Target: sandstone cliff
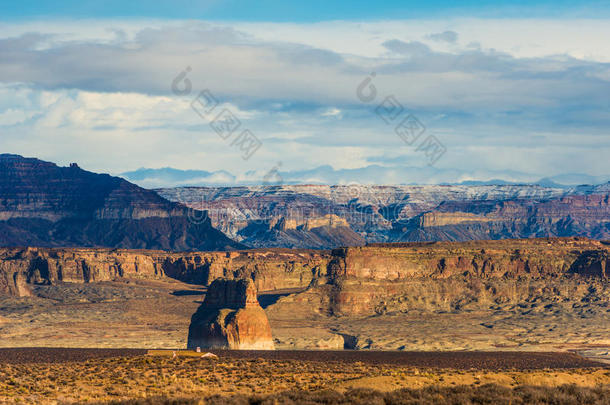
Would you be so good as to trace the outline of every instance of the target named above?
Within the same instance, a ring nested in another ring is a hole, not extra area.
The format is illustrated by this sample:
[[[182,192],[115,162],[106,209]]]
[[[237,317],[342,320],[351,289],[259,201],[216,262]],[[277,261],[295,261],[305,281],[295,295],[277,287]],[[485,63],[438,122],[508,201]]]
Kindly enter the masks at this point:
[[[258,290],[270,290],[306,288],[313,280],[325,276],[329,256],[325,252],[298,250],[293,251],[285,250],[214,252],[173,253],[159,251],[80,248],[76,249],[20,248],[2,248],[0,252],[0,294],[24,296],[29,294],[29,286],[37,284],[53,284],[61,282],[84,283],[132,278],[156,279],[164,277],[169,277],[195,284],[209,285],[216,279],[222,277],[234,278],[247,277],[252,278]]]
[[[274,346],[269,322],[265,313],[258,303],[256,287],[250,278],[230,280],[221,278],[214,281],[210,286],[204,302],[193,316],[190,324],[187,347],[191,349],[201,348],[212,349],[267,350],[273,350]]]
[[[227,252],[206,252],[187,254],[172,254],[155,256],[160,263],[166,275],[184,281],[208,285],[218,278],[235,278],[248,277],[253,279],[258,290],[263,291],[285,289],[304,288],[311,284],[313,280],[325,276],[328,263],[330,257],[326,251],[274,249],[254,250]]]
[[[212,227],[209,219],[204,212],[195,212],[180,204],[168,201],[154,192],[143,189],[120,178],[86,171],[75,165],[68,167],[59,167],[54,164],[20,156],[0,154],[0,246],[89,247],[101,247],[141,249],[192,250],[223,250],[243,247]],[[194,222],[191,217],[201,219]]]
[[[157,192],[143,189],[120,178],[86,171],[75,165],[60,167],[40,160],[5,154],[0,156],[0,246],[81,247],[99,247],[183,251],[239,249],[248,246],[258,248],[306,248],[325,249],[379,242],[454,240],[458,241],[531,237],[580,236],[602,239],[610,238],[610,186],[606,185],[561,189],[527,185],[475,186],[296,186],[164,189]],[[230,240],[222,232],[244,244]]]
[[[483,308],[509,303],[517,304],[534,300],[569,301],[577,303],[583,300],[598,299],[610,307],[610,281],[608,271],[610,247],[606,243],[580,238],[546,238],[544,239],[465,242],[448,242],[384,244],[333,250],[326,280],[301,293],[281,299],[277,306],[287,308],[309,307],[314,312],[329,315],[371,315],[389,312],[404,312],[413,310],[450,311],[466,307]]]
[[[368,315],[395,311],[426,310],[453,310],[466,307],[487,307],[509,302],[518,303],[536,299],[577,301],[595,298],[607,303],[610,247],[607,243],[581,238],[544,238],[539,239],[463,242],[443,242],[384,244],[319,251],[278,249],[214,252],[171,253],[159,251],[142,251],[99,249],[71,249],[13,248],[0,250],[0,294],[28,296],[32,285],[68,282],[82,283],[130,278],[156,278],[169,277],[196,284],[210,285],[218,278],[250,278],[259,291],[309,288],[303,292],[280,300],[284,307],[292,305],[290,312],[308,308],[323,315]]]
[[[587,186],[564,189],[528,185],[468,186],[461,185],[443,186],[364,186],[288,185],[272,187],[203,187],[164,189],[158,190],[159,194],[173,201],[179,201],[195,208],[209,210],[212,223],[233,238],[254,247],[298,247],[333,248],[379,242],[448,240],[458,241],[491,239],[580,236],[601,239],[610,238],[610,185]],[[298,225],[317,222],[327,217],[340,218],[347,223],[337,227],[312,228]]]

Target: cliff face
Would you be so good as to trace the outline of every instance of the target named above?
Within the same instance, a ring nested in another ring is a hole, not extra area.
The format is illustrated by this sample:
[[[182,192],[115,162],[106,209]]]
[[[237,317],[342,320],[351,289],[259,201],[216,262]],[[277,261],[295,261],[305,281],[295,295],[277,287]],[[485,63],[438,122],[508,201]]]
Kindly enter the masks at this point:
[[[170,277],[187,282],[210,285],[217,279],[251,279],[256,290],[307,289],[302,292],[281,299],[275,306],[283,307],[289,313],[307,308],[325,315],[370,315],[394,311],[429,310],[449,311],[466,307],[479,308],[502,304],[556,300],[576,303],[580,300],[593,300],[610,306],[610,247],[607,243],[581,238],[544,238],[521,240],[384,244],[319,251],[278,249],[219,252],[170,253],[159,251],[136,251],[97,249],[0,249],[0,294],[25,296],[29,294],[29,286],[36,284],[54,284],[60,282],[91,282],[133,278],[155,278]]]
[[[216,349],[261,350],[273,350],[274,346],[269,322],[264,311],[260,306],[257,299],[257,291],[252,279],[248,278],[231,280],[222,278],[214,281],[210,286],[204,302],[193,316],[190,324],[187,347],[191,349],[201,348]]]
[[[608,271],[610,249],[607,243],[579,238],[547,238],[543,239],[493,241],[384,244],[333,250],[328,267],[327,282],[319,284],[300,294],[282,299],[278,305],[290,307],[303,305],[315,308],[314,312],[336,315],[371,315],[389,312],[403,312],[415,310],[449,311],[464,308],[488,308],[497,304],[533,302],[537,300],[554,302],[567,301],[578,303],[582,300],[596,300],[610,306],[610,280]]]
[[[582,238],[543,238],[493,241],[374,244],[369,246],[337,249],[333,251],[334,260],[331,267],[331,277],[351,277],[378,280],[395,280],[425,277],[439,279],[455,276],[473,276],[483,278],[524,278],[556,277],[572,273],[585,273],[584,268],[588,269],[586,273],[604,278],[605,272],[593,270],[593,262],[603,261],[609,247],[606,243]],[[590,258],[589,263],[583,258]]]
[[[400,240],[458,240],[491,239],[523,237],[562,236],[582,236],[599,239],[610,239],[610,195],[605,188],[600,188],[589,195],[569,195],[542,201],[534,201],[525,199],[500,201],[460,202],[451,201],[443,203],[430,212],[419,215],[417,225],[403,223],[406,231],[400,236]]]
[[[115,280],[121,278],[161,278],[164,274],[162,267],[149,255],[131,251],[113,251],[101,249],[81,249],[5,248],[0,250],[0,269],[9,283],[0,286],[0,293],[19,296],[28,295],[29,285],[40,284],[53,284],[59,282],[71,282],[80,283]],[[10,283],[11,278],[22,281],[20,289],[15,283]]]
[[[186,254],[156,255],[166,275],[183,281],[204,284],[209,284],[218,278],[225,277],[233,278],[248,277],[253,279],[258,290],[265,291],[283,289],[303,288],[308,286],[312,281],[325,275],[328,262],[330,258],[328,252],[318,251],[278,249],[258,250],[227,252],[210,252]]]
[[[15,263],[9,262],[7,263],[2,261],[0,264],[0,295],[5,295],[21,297],[30,296],[31,294],[30,288],[24,275],[27,274],[28,269],[23,265],[26,263]]]
[[[93,249],[89,248],[67,249],[25,248],[0,248],[0,294],[24,296],[29,294],[29,285],[38,284],[53,284],[59,282],[83,283],[131,278],[157,279],[167,276],[187,282],[208,285],[218,278],[223,277],[235,278],[244,277],[252,278],[258,290],[271,290],[307,287],[314,279],[324,276],[329,258],[325,252],[276,250],[258,251],[171,253],[162,251]]]
[[[478,186],[335,186],[288,185],[272,187],[192,188],[160,189],[159,194],[171,200],[179,201],[195,208],[209,210],[212,223],[235,239],[256,247],[292,247],[336,248],[342,246],[359,246],[365,243],[384,242],[446,240],[459,241],[516,238],[581,236],[599,239],[610,239],[610,185],[605,185],[562,189],[528,185]],[[326,218],[337,218],[334,222],[342,226],[316,228],[311,226],[298,226],[308,223],[323,223]]]
[[[145,190],[120,178],[84,171],[77,166],[59,167],[51,163],[14,155],[0,155],[0,246],[74,246],[142,249],[201,250],[233,249],[240,246],[212,227],[209,218],[201,221],[189,221],[189,215],[193,213],[185,206],[168,201],[152,191]],[[205,218],[204,213],[197,213],[201,218]]]
[[[218,228],[246,246],[258,248],[309,248],[324,249],[378,242],[449,240],[458,241],[531,237],[580,236],[601,239],[610,238],[610,185],[558,189],[536,186],[294,186],[166,189],[155,192],[140,188],[120,178],[88,172],[75,165],[60,167],[48,162],[12,155],[0,155],[0,246],[99,247],[185,251],[208,250],[227,250],[243,247],[212,227]],[[200,210],[208,210],[209,218]]]

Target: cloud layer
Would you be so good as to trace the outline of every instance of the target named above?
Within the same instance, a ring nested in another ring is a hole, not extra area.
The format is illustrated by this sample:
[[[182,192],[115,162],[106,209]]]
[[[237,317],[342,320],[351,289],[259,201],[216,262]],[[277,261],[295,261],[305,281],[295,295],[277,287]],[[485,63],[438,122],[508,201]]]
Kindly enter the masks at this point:
[[[409,145],[395,133],[396,124],[410,113],[427,128],[418,143],[432,134],[447,151],[434,164],[435,169],[462,179],[514,178],[514,172],[533,179],[569,172],[602,176],[610,174],[607,156],[610,151],[610,48],[604,39],[610,32],[608,21],[559,21],[515,20],[397,21],[358,24],[345,22],[309,24],[234,23],[223,24],[194,21],[103,21],[16,23],[0,25],[0,127],[3,150],[66,163],[77,159],[84,168],[117,173],[144,167],[171,167],[212,171],[227,170],[239,177],[266,172],[277,164],[294,173],[309,173],[315,168],[329,164],[335,171],[359,169],[373,164],[382,167],[422,167],[421,173],[428,173],[429,156],[415,143]],[[220,102],[215,112],[228,108],[263,145],[248,161],[230,138],[224,140],[191,107],[191,101],[205,88]],[[181,96],[172,92],[172,81],[184,70],[192,90]],[[377,97],[364,103],[357,95],[358,86],[369,76]],[[377,108],[390,95],[394,110]],[[389,119],[398,109],[403,113],[394,121]]]

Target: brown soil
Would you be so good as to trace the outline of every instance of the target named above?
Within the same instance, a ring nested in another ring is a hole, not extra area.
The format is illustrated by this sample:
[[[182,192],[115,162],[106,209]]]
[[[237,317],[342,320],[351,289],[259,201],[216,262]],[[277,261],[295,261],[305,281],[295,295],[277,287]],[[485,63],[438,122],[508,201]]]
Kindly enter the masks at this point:
[[[478,388],[489,384],[516,390],[526,387],[536,386],[553,391],[569,384],[578,392],[589,393],[596,389],[602,398],[610,386],[610,370],[606,368],[588,368],[521,370],[495,370],[413,367],[406,361],[401,364],[370,363],[379,353],[369,352],[364,358],[352,352],[313,352],[309,353],[271,352],[218,352],[220,357],[215,359],[196,357],[194,352],[181,352],[165,351],[165,355],[134,356],[132,351],[105,351],[77,350],[64,352],[60,350],[49,352],[64,358],[66,353],[84,358],[90,355],[127,355],[121,357],[93,358],[83,361],[40,362],[41,358],[35,363],[8,364],[0,362],[0,403],[64,404],[135,400],[130,404],[174,403],[173,398],[194,398],[196,403],[211,398],[226,398],[279,395],[290,391],[299,404],[311,393],[331,390],[349,397],[352,390],[375,390],[388,393],[403,389],[432,389],[462,387],[465,392],[475,392]],[[296,357],[309,354],[311,358],[306,361],[291,359],[265,359],[262,355]],[[457,359],[454,366],[467,357],[469,353],[450,353],[442,355],[447,359]],[[530,365],[529,354],[521,354],[520,365]],[[514,354],[500,354],[498,365],[511,358]],[[465,366],[482,366],[486,362],[476,359]],[[424,353],[420,358],[439,359],[438,354]],[[161,402],[146,402],[150,398],[172,398]],[[374,361],[392,362],[391,357],[381,357]],[[558,355],[572,361],[577,357]],[[410,353],[404,353],[405,358],[414,358]],[[477,354],[484,358],[493,354],[484,354]],[[513,367],[510,361],[503,366]],[[562,401],[553,403],[579,403]],[[21,349],[26,353],[32,349]]]
[[[146,350],[136,349],[88,349],[66,348],[0,348],[0,364],[11,364],[44,363],[76,362],[94,359],[139,356],[146,354]]]
[[[578,387],[571,385],[552,387],[520,386],[513,389],[496,384],[486,384],[482,386],[468,386],[446,387],[432,386],[419,389],[401,389],[385,392],[374,389],[351,389],[343,393],[333,390],[314,391],[292,390],[270,395],[238,395],[228,397],[217,395],[204,399],[206,405],[242,405],[247,404],[274,405],[278,404],[287,405],[299,404],[318,405],[415,404],[453,405],[458,404],[500,404],[513,405],[548,404],[577,405],[582,403],[605,405],[610,403],[610,387]],[[138,400],[103,402],[99,404],[124,405],[202,405],[202,398],[183,399],[158,397]]]
[[[345,364],[358,363],[373,365],[392,365],[408,367],[453,369],[470,370],[520,370],[567,369],[601,367],[610,368],[610,366],[586,359],[573,353],[537,352],[399,352],[377,351],[302,351],[210,350],[222,359],[280,361],[333,362]],[[0,348],[0,364],[11,364],[76,362],[94,359],[141,356],[150,353],[146,350],[134,349],[94,349],[62,348]],[[168,350],[157,350],[150,352],[158,355],[192,357],[195,353],[190,351]]]

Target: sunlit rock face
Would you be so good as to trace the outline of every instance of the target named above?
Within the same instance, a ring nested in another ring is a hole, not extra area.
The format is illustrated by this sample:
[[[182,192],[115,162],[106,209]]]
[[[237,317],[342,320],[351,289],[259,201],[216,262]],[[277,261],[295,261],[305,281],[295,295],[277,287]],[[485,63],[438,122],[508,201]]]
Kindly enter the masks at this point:
[[[585,302],[593,302],[603,307],[610,302],[609,266],[610,250],[608,243],[584,238],[542,238],[532,239],[489,241],[374,244],[364,247],[354,247],[335,249],[331,252],[325,279],[319,279],[305,291],[281,299],[266,311],[296,314],[307,311],[336,316],[370,316],[391,313],[479,310],[536,303],[542,307],[546,305],[578,306]]]
[[[274,346],[270,324],[264,311],[258,303],[256,286],[251,279],[244,279],[232,280],[223,278],[215,280],[210,286],[203,303],[192,318],[188,338],[188,349],[200,348],[213,349],[261,350],[273,350]]]
[[[167,277],[194,284],[209,285],[217,278],[252,278],[258,291],[307,288],[313,281],[324,277],[331,252],[318,251],[275,249],[254,251],[206,252],[175,252],[97,248],[30,248],[0,248],[0,295],[17,296],[29,295],[28,291],[35,285],[53,285],[65,282],[76,283],[88,283],[104,281],[119,281],[131,279],[161,279]]]

